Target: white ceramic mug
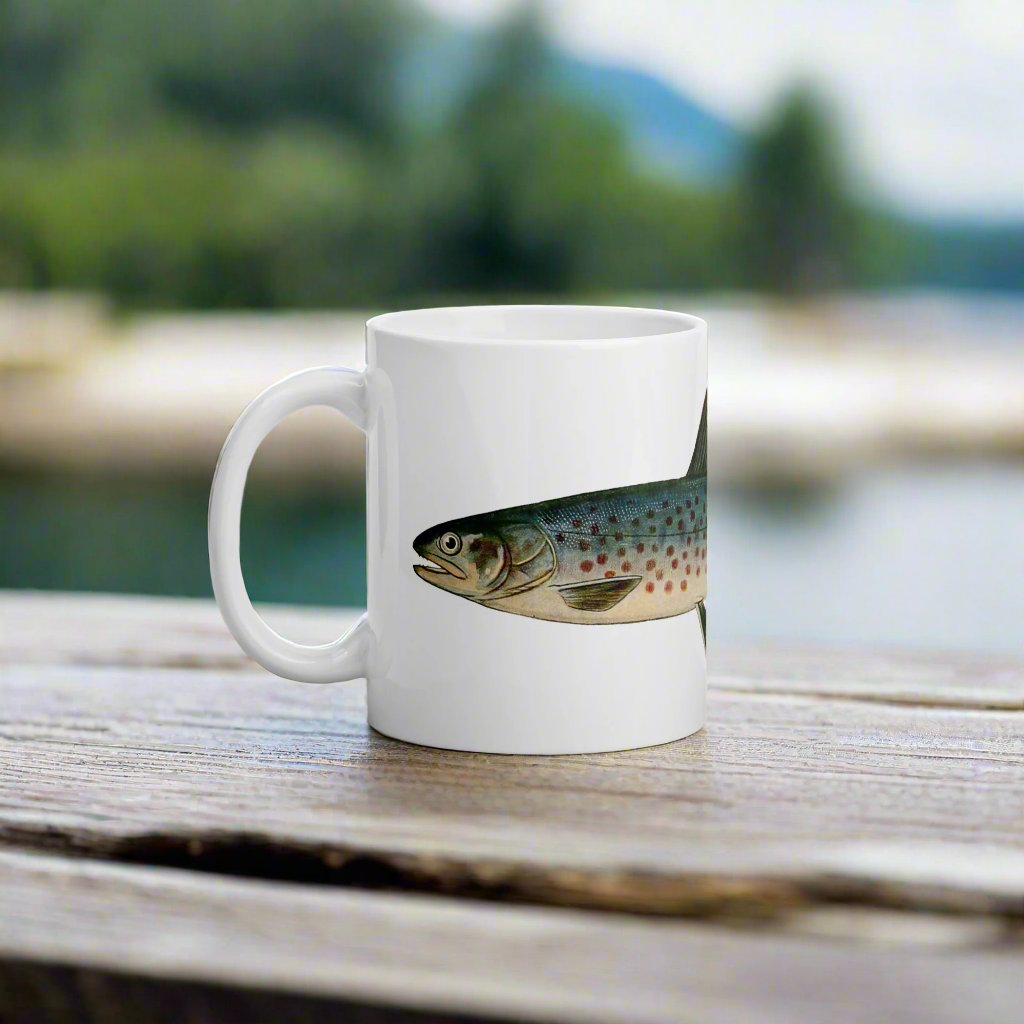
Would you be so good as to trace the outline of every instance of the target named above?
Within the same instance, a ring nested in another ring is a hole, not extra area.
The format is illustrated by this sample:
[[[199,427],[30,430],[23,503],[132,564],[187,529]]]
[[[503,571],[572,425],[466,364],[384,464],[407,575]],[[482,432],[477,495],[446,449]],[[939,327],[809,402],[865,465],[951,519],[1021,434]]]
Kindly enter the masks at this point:
[[[320,367],[295,374],[268,389],[245,410],[225,442],[211,492],[209,534],[212,583],[224,620],[244,651],[275,674],[311,683],[367,678],[369,725],[389,736],[429,746],[498,753],[576,753],[643,747],[685,737],[705,720],[706,466],[707,325],[695,317],[672,312],[615,307],[533,305],[429,309],[380,315],[367,322],[367,369]],[[367,613],[351,631],[333,643],[311,647],[282,638],[263,622],[248,600],[239,561],[239,519],[247,470],[261,440],[288,414],[313,404],[337,408],[365,432],[367,440]]]

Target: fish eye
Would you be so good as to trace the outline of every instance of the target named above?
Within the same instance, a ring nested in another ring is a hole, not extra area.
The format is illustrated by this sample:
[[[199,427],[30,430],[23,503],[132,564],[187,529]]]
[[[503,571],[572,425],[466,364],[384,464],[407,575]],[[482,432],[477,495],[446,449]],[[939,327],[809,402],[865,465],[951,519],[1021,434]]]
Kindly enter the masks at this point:
[[[448,555],[455,555],[461,550],[462,544],[462,540],[456,533],[450,532],[446,532],[439,537],[437,543],[440,550]]]

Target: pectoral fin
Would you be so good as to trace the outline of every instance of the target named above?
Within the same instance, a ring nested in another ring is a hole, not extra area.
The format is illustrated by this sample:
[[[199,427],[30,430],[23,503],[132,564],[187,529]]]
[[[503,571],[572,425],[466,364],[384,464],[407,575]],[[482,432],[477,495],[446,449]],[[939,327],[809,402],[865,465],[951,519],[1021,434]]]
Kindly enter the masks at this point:
[[[706,608],[703,600],[698,602],[696,606],[698,613],[705,649],[707,645],[706,640]]]
[[[596,581],[571,584],[559,587],[558,591],[567,606],[576,610],[600,612],[607,611],[615,606],[633,591],[643,578],[638,575],[620,576]]]

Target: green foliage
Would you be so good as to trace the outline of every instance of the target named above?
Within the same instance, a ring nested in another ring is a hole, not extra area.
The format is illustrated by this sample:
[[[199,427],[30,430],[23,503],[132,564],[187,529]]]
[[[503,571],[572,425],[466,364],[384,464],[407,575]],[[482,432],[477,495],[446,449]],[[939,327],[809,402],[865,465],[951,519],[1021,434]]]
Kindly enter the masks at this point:
[[[101,137],[113,142],[127,133],[145,132],[165,118],[242,134],[294,120],[317,122],[373,140],[392,131],[396,118],[393,74],[395,57],[415,21],[404,0],[244,0],[103,0],[0,0],[0,120],[5,138],[54,143]]]
[[[400,0],[0,0],[0,286],[92,288],[137,306],[246,307],[354,305],[417,301],[441,294],[511,294],[747,286],[792,292],[905,278],[935,255],[938,237],[911,244],[911,228],[848,199],[827,117],[809,92],[793,92],[753,138],[738,181],[698,188],[640,166],[614,121],[551,87],[552,52],[530,13],[494,32],[474,66],[479,72],[449,114],[427,125],[409,125],[398,108],[397,82],[425,17]]]
[[[719,239],[723,199],[648,176],[633,164],[618,130],[601,113],[559,99],[544,83],[551,52],[529,14],[494,34],[476,79],[448,120],[432,131],[402,133],[394,104],[395,63],[417,20],[398,0],[338,4],[327,0],[175,0],[109,0],[100,6],[84,0],[0,0],[5,91],[0,106],[7,144],[0,151],[0,284],[97,288],[128,304],[250,307],[367,304],[427,293],[539,293],[560,290],[696,286],[718,282],[729,263]]]
[[[248,0],[244,3],[188,0],[178,6],[189,29],[187,40],[163,61],[156,82],[158,98],[172,110],[212,126],[244,133],[291,120],[314,122],[355,132],[368,139],[378,139],[393,132],[396,118],[392,64],[410,17],[395,0],[355,3],[332,0]]]
[[[751,139],[740,187],[743,212],[743,247],[753,286],[791,292],[813,291],[835,286],[849,278],[853,221],[829,117],[812,91],[799,87],[787,94],[763,127]]]
[[[48,154],[31,153],[7,158],[0,164],[0,221],[21,223],[13,245],[7,237],[0,238],[0,265],[15,268],[14,279],[32,285],[66,285],[102,289],[127,299],[144,296],[155,302],[170,302],[198,252],[205,222],[231,187],[230,168],[206,145],[158,139],[117,149],[89,149],[66,154],[58,162]],[[17,237],[27,242],[33,260],[19,259]]]

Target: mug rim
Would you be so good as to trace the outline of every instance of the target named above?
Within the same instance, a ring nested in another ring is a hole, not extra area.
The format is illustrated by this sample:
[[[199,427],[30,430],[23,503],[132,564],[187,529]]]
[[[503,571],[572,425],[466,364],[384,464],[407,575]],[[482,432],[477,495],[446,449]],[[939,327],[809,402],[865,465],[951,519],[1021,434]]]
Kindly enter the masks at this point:
[[[706,321],[691,314],[654,308],[616,305],[579,304],[481,304],[477,305],[431,307],[386,312],[370,318],[366,323],[367,335],[382,333],[417,341],[460,345],[608,345],[668,338],[706,330]],[[557,320],[559,329],[526,327],[529,323],[541,324]],[[607,321],[608,327],[594,329],[598,321]],[[504,322],[504,331],[495,327]]]

